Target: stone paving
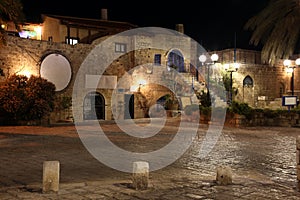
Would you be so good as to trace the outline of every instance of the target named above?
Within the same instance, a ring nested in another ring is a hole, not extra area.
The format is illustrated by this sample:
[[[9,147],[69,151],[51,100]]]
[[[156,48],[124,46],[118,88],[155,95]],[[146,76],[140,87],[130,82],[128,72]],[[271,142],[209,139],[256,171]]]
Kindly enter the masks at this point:
[[[212,151],[205,158],[199,158],[198,154],[200,146],[207,129],[207,125],[201,125],[198,131],[198,136],[189,149],[182,157],[167,167],[149,173],[149,187],[145,190],[136,190],[132,188],[131,174],[114,170],[98,161],[86,150],[78,136],[76,129],[72,124],[66,126],[40,127],[33,126],[5,127],[0,128],[0,200],[31,199],[40,199],[44,200],[53,199],[125,199],[155,199],[159,200],[180,199],[300,199],[300,194],[296,174],[296,138],[300,133],[300,129],[291,127],[252,127],[242,128],[224,127],[222,133]],[[158,137],[154,137],[144,142],[140,140],[128,140],[128,136],[113,123],[104,122],[100,125],[112,142],[125,149],[132,150],[152,150],[160,148],[170,141],[176,132],[176,121],[169,121],[162,130]],[[42,193],[43,161],[58,160],[60,164],[60,186],[58,192]],[[216,185],[216,167],[220,165],[226,165],[232,167],[233,177],[233,183],[229,185]],[[81,127],[88,129],[89,125]],[[146,122],[140,121],[141,126]]]

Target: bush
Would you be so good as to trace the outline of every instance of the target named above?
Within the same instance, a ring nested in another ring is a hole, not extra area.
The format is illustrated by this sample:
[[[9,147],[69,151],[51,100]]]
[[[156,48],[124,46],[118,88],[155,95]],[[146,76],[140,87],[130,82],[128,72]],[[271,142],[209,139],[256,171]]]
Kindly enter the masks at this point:
[[[278,112],[275,110],[268,109],[264,109],[264,113],[263,111],[264,115],[264,117],[267,118],[275,118],[279,116],[279,112]]]
[[[246,103],[239,103],[235,101],[234,100],[229,108],[229,112],[236,113],[242,115],[244,115],[247,119],[251,119],[254,113],[254,109],[253,109]]]
[[[3,115],[9,121],[16,123],[19,121],[26,121],[37,120],[47,115],[52,111],[54,107],[55,91],[55,85],[43,78],[35,76],[28,77],[21,75],[12,75],[2,84],[0,86],[0,110]]]

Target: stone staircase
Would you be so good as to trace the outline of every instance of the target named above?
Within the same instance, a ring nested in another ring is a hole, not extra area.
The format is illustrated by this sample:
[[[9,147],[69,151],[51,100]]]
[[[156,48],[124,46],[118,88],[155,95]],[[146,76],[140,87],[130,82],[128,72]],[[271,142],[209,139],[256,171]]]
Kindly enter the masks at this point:
[[[180,73],[181,77],[183,78],[184,82],[194,88],[195,91],[199,91],[199,92],[208,90],[207,89],[205,83],[201,83],[198,81],[196,79],[191,73]],[[222,98],[216,94],[212,91],[210,91],[210,95],[212,96],[214,100],[213,105],[214,103],[214,107],[220,107],[224,108],[228,106],[228,105],[225,99]],[[199,99],[197,98],[195,94],[193,94],[192,98],[191,96],[192,103],[196,103],[195,104],[199,103]]]

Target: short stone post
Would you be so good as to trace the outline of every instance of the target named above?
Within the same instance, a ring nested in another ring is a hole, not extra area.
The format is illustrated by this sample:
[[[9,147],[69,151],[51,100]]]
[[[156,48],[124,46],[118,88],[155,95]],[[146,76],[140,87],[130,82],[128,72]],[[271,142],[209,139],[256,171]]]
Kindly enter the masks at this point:
[[[59,161],[44,161],[43,166],[43,193],[52,192],[58,192],[59,188],[59,186],[60,166]]]
[[[298,185],[298,189],[300,189],[300,136],[297,136],[296,141],[296,170]]]
[[[148,188],[149,170],[149,166],[148,162],[140,161],[138,161],[133,163],[133,167],[132,186],[137,190],[144,190]]]
[[[218,166],[217,168],[216,183],[220,185],[227,185],[232,184],[232,171],[230,167],[228,166]]]

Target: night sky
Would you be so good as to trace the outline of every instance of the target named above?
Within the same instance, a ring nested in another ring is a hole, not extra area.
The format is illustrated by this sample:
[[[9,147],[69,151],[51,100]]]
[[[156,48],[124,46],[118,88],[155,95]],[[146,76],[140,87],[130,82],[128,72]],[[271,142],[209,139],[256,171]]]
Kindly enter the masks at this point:
[[[125,1],[107,0],[103,1],[99,0],[69,1],[59,0],[45,0],[41,1],[31,0],[22,0],[25,15],[28,22],[35,22],[39,20],[42,13],[77,17],[92,18],[100,18],[100,13],[102,8],[108,8],[108,19],[111,20],[127,22],[143,27],[153,26],[174,29],[176,24],[184,24],[184,30],[185,34],[192,38],[208,50],[220,50],[226,48],[233,48],[235,39],[237,48],[254,49],[261,49],[249,44],[250,37],[252,32],[244,30],[243,26],[249,18],[256,14],[267,5],[268,0],[221,0],[205,1],[201,0],[183,1],[178,2],[176,1]]]

